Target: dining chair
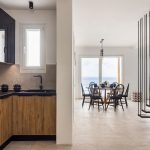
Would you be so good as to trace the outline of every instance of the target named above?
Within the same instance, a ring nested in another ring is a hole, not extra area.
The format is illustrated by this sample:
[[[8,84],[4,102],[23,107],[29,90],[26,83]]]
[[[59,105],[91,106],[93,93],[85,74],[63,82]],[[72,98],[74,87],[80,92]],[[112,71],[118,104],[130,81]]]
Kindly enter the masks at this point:
[[[114,90],[113,88],[109,97],[109,102],[108,100],[107,109],[109,105],[114,106],[114,110],[116,111],[117,104],[118,106],[120,101],[120,104],[124,112],[124,110],[122,101],[122,97],[124,92],[124,85],[122,84],[118,84]]]
[[[126,107],[128,107],[127,99],[129,90],[129,82],[127,86],[125,93],[121,96],[125,99],[124,100],[123,102],[122,100],[123,104],[126,104]]]
[[[96,103],[98,106],[98,110],[100,110],[100,105],[101,107],[102,105],[104,110],[103,102],[103,100],[101,94],[100,88],[96,85],[94,84],[95,85],[90,85],[89,89],[90,87],[90,91],[91,97],[90,95],[91,98],[89,106],[89,110],[92,104],[93,106],[93,108]]]
[[[92,81],[93,82],[90,82],[88,87],[86,87],[88,90],[90,94],[90,86],[98,85],[96,83]]]
[[[83,98],[82,103],[82,108],[84,105],[84,103],[89,103],[89,101],[85,101],[86,98],[90,98],[90,93],[88,92],[89,93],[85,93],[85,91],[83,87],[83,84],[81,82],[82,95]]]

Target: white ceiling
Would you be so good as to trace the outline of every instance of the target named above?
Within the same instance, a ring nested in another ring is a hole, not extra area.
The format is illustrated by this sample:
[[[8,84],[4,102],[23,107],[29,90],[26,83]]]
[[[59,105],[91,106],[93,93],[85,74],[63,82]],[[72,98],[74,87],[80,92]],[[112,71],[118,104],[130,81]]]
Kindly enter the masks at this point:
[[[75,0],[74,3],[74,26],[75,42],[77,46],[94,46],[98,47],[99,46],[99,42],[101,38],[104,38],[104,46],[108,46],[112,47],[116,46],[119,47],[136,46],[137,44],[137,23],[138,19],[144,15],[150,8],[150,0]]]
[[[97,47],[99,46],[99,42],[101,38],[104,38],[104,46],[136,46],[137,44],[137,22],[139,18],[143,16],[146,12],[150,10],[150,0],[74,0],[74,26],[75,42],[77,46],[92,46]],[[30,0],[0,0],[0,7],[7,9],[28,9],[28,1]],[[37,9],[56,9],[56,0],[32,0],[34,3],[34,8]]]
[[[17,9],[19,10],[24,9],[28,9],[29,3],[30,0],[5,0],[0,0],[0,7],[7,9]],[[32,0],[30,1],[33,1],[34,5],[34,9],[42,9],[40,10],[45,9],[43,10],[48,9],[56,9],[56,0]]]

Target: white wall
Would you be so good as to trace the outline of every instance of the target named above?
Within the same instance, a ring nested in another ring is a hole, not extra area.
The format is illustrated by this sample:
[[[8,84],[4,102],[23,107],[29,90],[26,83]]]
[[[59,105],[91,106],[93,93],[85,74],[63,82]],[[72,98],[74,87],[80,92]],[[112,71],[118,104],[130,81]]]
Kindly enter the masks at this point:
[[[72,54],[73,56],[72,43],[72,0],[57,0],[57,144],[72,144],[72,121],[73,95],[73,68],[72,63],[73,65],[73,59]]]
[[[33,11],[25,10],[4,10],[13,17],[16,21],[16,43],[15,41],[16,45],[16,64],[20,64],[20,52],[21,48],[20,45],[20,41],[19,41],[21,37],[20,28],[20,24],[44,24],[45,26],[45,41],[46,59],[46,63],[49,64],[56,64],[56,11],[54,10],[37,10]]]
[[[108,47],[104,48],[104,55],[107,56],[122,56],[123,58],[123,82],[126,86],[128,82],[129,84],[130,82],[130,95],[133,91],[137,91],[138,85],[138,52],[136,48],[128,47],[116,47],[106,48]],[[76,68],[75,66],[76,70],[75,84],[76,94],[75,92],[76,98],[79,98],[81,94],[80,87],[80,82],[81,84],[80,77],[81,72],[80,67],[80,57],[85,56],[99,56],[99,49],[94,47],[76,47]]]

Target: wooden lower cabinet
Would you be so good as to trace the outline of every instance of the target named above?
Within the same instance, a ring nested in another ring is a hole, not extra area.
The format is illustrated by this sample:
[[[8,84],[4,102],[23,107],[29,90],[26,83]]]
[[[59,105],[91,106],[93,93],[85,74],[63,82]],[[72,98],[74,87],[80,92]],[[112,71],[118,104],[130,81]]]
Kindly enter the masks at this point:
[[[56,135],[56,96],[13,96],[13,135]]]
[[[6,141],[12,136],[12,97],[7,97],[9,98],[1,99],[0,102],[0,145],[1,145]]]

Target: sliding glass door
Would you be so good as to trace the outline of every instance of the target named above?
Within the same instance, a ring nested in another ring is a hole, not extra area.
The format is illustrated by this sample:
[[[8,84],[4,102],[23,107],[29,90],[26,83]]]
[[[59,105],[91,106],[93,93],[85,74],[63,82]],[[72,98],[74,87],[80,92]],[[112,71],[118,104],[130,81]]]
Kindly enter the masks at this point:
[[[122,71],[121,73],[122,67],[121,62],[122,62],[120,57],[104,57],[102,60],[102,82],[107,81],[110,83],[115,82],[121,83],[122,81]]]
[[[110,83],[115,82],[122,83],[122,58],[117,56],[116,57],[114,57],[116,56],[112,57],[94,58],[81,58],[81,83],[83,84],[84,88],[88,87],[88,86],[90,82],[94,82],[98,84],[101,82],[108,81]]]
[[[81,82],[83,85],[85,90],[86,88],[87,87],[88,87],[90,82],[100,83],[99,82],[99,58],[81,58]]]

